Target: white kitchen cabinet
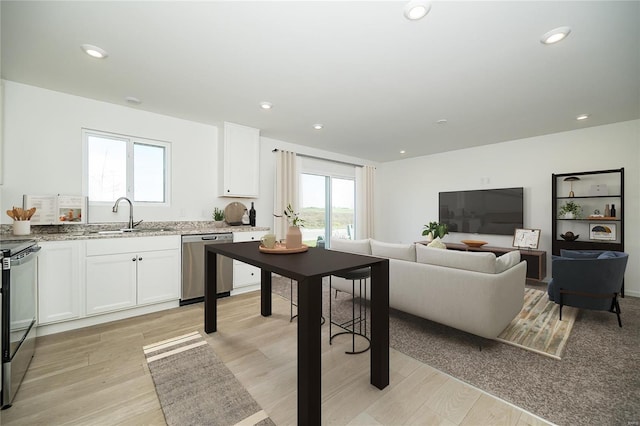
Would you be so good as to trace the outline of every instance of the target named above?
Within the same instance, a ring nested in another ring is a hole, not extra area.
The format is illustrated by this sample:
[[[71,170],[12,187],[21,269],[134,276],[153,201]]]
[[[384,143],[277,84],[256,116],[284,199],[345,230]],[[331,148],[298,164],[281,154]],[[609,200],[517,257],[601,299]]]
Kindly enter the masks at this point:
[[[98,314],[149,304],[178,299],[180,294],[181,252],[181,236],[163,236],[161,237],[149,237],[95,240],[87,241],[86,251],[87,315]]]
[[[257,198],[259,194],[260,130],[232,123],[224,122],[219,137],[219,175],[220,196],[227,197],[238,197]]]
[[[83,307],[81,302],[83,289],[81,280],[83,267],[84,241],[56,241],[54,242],[39,242],[41,249],[38,255],[38,325],[80,318],[83,312]]]
[[[180,248],[166,250],[145,252],[138,255],[137,268],[137,301],[138,305],[160,302],[180,298],[181,270],[181,255]]]
[[[261,272],[259,268],[234,259],[233,262],[233,285],[234,293],[237,294],[246,291],[252,290],[260,283],[261,277]],[[247,232],[233,232],[233,242],[259,241],[263,235],[267,234],[269,231],[251,231]]]
[[[117,254],[87,257],[86,262],[86,307],[87,315],[99,314],[136,306],[136,263],[137,255],[129,252],[124,254]]]

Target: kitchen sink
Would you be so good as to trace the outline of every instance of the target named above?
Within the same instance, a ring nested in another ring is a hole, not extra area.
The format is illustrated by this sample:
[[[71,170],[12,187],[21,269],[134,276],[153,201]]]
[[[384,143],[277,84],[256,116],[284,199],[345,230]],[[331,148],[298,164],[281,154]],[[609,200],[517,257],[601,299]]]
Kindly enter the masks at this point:
[[[172,228],[132,228],[134,229],[124,228],[126,229],[112,230],[93,231],[91,232],[103,235],[124,234],[128,233],[151,232],[170,232],[175,230]]]

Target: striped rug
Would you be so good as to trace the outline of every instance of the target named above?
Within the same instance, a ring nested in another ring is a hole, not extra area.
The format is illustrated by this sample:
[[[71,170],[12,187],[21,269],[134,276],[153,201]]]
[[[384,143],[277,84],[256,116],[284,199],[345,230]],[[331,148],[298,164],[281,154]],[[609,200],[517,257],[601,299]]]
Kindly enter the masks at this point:
[[[561,322],[559,318],[559,305],[548,300],[547,292],[526,287],[524,305],[521,311],[510,324],[495,340],[560,360],[576,318],[579,309],[567,306],[563,307],[563,317]]]
[[[245,426],[258,425],[262,426],[275,425],[272,421],[248,392],[216,355],[203,337],[197,331],[142,347],[147,362],[166,421],[169,426],[200,425],[229,425]]]

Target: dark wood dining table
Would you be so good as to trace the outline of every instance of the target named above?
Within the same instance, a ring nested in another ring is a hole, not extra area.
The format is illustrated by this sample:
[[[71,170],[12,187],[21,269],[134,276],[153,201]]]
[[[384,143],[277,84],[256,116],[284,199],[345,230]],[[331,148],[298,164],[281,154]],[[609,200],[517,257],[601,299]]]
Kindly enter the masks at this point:
[[[389,259],[310,247],[306,252],[291,254],[272,254],[259,251],[260,241],[207,245],[205,253],[205,278],[204,327],[206,334],[217,331],[217,304],[216,289],[217,255],[223,255],[261,268],[261,314],[266,317],[272,314],[272,272],[298,281],[298,326],[297,405],[298,425],[321,425],[321,327],[319,319],[322,314],[322,278],[337,273],[371,266],[371,326],[370,383],[379,389],[384,389],[389,383]]]

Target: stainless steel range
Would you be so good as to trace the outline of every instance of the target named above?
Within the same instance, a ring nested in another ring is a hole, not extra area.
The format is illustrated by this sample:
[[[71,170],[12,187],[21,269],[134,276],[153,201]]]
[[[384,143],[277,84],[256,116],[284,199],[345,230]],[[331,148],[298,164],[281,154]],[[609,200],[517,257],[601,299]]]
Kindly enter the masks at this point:
[[[2,258],[2,316],[1,339],[2,363],[2,377],[1,404],[3,409],[10,406],[26,372],[35,351],[36,324],[37,253],[40,249],[34,240],[0,241],[0,251]]]

